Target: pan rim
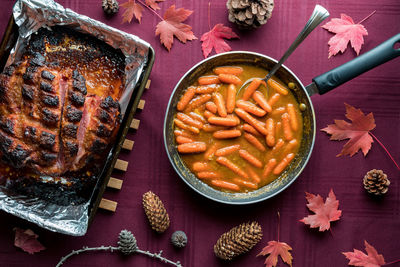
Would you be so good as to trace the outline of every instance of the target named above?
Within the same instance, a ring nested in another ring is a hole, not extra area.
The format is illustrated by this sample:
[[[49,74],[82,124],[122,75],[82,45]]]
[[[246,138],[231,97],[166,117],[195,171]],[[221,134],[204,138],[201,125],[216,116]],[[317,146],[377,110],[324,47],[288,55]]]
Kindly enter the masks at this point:
[[[297,82],[301,86],[301,90],[303,91],[306,98],[308,100],[310,111],[312,115],[312,138],[310,147],[303,164],[298,171],[294,178],[293,178],[273,193],[269,194],[255,196],[248,193],[230,193],[232,196],[237,195],[243,196],[247,195],[250,197],[238,198],[238,199],[221,196],[221,198],[217,198],[209,195],[193,185],[188,180],[177,167],[169,151],[167,137],[167,129],[168,115],[171,108],[174,97],[183,80],[187,78],[189,74],[203,64],[216,58],[232,54],[245,54],[266,59],[277,64],[277,60],[266,55],[255,52],[247,51],[231,51],[214,55],[204,59],[197,63],[186,72],[182,76],[176,84],[172,92],[171,93],[165,113],[163,127],[163,132],[164,146],[169,160],[174,170],[185,183],[192,189],[199,194],[209,199],[220,203],[232,205],[245,205],[257,203],[266,200],[275,196],[283,191],[293,183],[301,174],[307,165],[312,153],[314,146],[316,134],[316,119],[313,105],[309,95],[307,92],[305,87],[298,77],[287,67],[283,65],[280,67],[285,69]],[[221,193],[224,192],[216,190],[209,186],[209,188]],[[264,187],[261,188],[251,192],[255,192]]]

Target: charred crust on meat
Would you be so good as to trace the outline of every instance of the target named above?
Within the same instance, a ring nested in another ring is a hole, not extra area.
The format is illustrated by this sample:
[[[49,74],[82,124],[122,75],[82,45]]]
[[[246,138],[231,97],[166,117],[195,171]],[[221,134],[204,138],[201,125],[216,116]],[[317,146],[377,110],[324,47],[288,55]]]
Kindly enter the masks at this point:
[[[72,74],[72,79],[73,79],[72,83],[72,87],[78,91],[85,95],[87,94],[86,83],[86,81],[84,77],[76,70],[74,70]]]
[[[112,131],[107,128],[104,124],[100,124],[97,129],[96,134],[97,136],[102,137],[107,137],[111,136]]]
[[[101,122],[109,122],[111,120],[111,116],[109,115],[107,111],[101,109],[99,113],[99,118]]]
[[[68,137],[75,138],[76,138],[77,134],[77,130],[78,126],[73,124],[68,124],[63,127],[63,134]]]
[[[28,66],[26,69],[25,73],[22,76],[23,79],[25,83],[31,84],[34,83],[34,77],[37,70],[37,66]]]
[[[75,106],[79,107],[83,106],[85,101],[85,97],[79,92],[77,92],[69,91],[69,99]]]
[[[52,149],[55,144],[56,138],[57,137],[53,134],[43,131],[42,132],[40,138],[40,145],[44,148],[48,149]]]
[[[30,59],[30,63],[33,65],[39,66],[43,66],[44,65],[46,60],[44,56],[41,54],[37,52],[33,52]]]
[[[90,147],[90,151],[91,151],[98,154],[102,153],[107,147],[107,142],[106,144],[103,140],[96,138],[93,142],[92,146]]]
[[[43,108],[42,111],[42,118],[45,123],[50,124],[54,124],[58,122],[59,121],[59,117],[58,114],[53,113],[52,111],[46,108]]]
[[[30,140],[32,142],[36,142],[37,138],[37,130],[36,128],[31,126],[27,126],[26,128],[25,126],[24,134],[24,138]]]
[[[13,65],[11,65],[9,66],[5,68],[4,67],[3,73],[8,76],[12,76],[15,70],[15,66]]]
[[[42,100],[43,103],[49,106],[53,107],[57,107],[59,103],[59,99],[58,96],[48,94],[44,94],[46,95],[43,95],[41,100]]]
[[[34,88],[33,90],[32,86],[24,85],[22,85],[22,95],[25,100],[33,100],[34,96]]]
[[[53,92],[53,89],[51,84],[45,82],[41,82],[40,85],[40,89],[47,92]]]
[[[66,116],[68,120],[68,121],[73,122],[79,122],[81,120],[83,112],[80,110],[75,108],[70,105],[68,105],[66,111]]]
[[[42,151],[41,156],[42,160],[46,163],[44,164],[52,164],[57,158],[57,154],[53,153],[45,152],[47,151]]]
[[[1,129],[5,132],[9,134],[14,135],[14,124],[13,120],[11,120],[7,118],[7,119],[4,120],[6,121],[1,121],[0,124]]]
[[[4,160],[10,165],[15,168],[20,168],[24,166],[27,159],[31,152],[27,149],[23,148],[19,143],[15,148],[9,151],[3,152],[3,160]]]
[[[54,77],[55,79],[55,74],[54,76],[51,72],[44,70],[43,70],[41,74],[41,76],[43,79],[47,79],[48,80],[53,81]]]
[[[64,144],[65,146],[65,150],[67,150],[67,152],[68,152],[70,156],[73,156],[77,155],[78,149],[78,145],[75,143],[70,142],[66,141]]]
[[[3,154],[4,154],[8,153],[8,149],[13,145],[13,139],[8,137],[7,135],[0,131],[0,149]]]
[[[112,97],[110,96],[107,97],[102,101],[100,105],[103,109],[108,110],[111,108],[113,108],[117,109],[119,106],[118,102],[114,101]]]

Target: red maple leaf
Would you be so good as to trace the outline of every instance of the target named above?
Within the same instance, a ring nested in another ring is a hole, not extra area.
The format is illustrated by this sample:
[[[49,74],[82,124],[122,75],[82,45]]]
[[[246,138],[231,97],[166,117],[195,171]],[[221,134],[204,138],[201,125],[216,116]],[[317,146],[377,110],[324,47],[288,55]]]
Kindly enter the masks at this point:
[[[366,241],[364,241],[365,247],[365,249],[368,255],[367,255],[361,251],[356,249],[352,250],[355,252],[342,252],[349,261],[348,265],[358,266],[371,267],[379,267],[385,264],[385,262],[384,258],[382,254],[378,254],[377,250]]]
[[[341,18],[334,18],[330,21],[322,26],[325,29],[331,32],[337,34],[330,38],[328,43],[329,47],[329,54],[328,58],[337,54],[339,51],[343,53],[346,49],[349,42],[350,42],[357,55],[358,55],[362,46],[364,42],[363,36],[368,34],[368,33],[364,26],[359,23],[355,24],[352,18],[345,14],[341,14]]]
[[[289,251],[293,249],[286,243],[277,241],[269,241],[267,246],[262,249],[262,251],[256,256],[261,256],[259,255],[265,256],[269,254],[264,263],[265,263],[266,267],[272,267],[277,265],[278,257],[279,256],[280,256],[282,260],[290,266],[292,266],[292,261],[293,257]]]
[[[143,9],[143,7],[139,4],[138,4],[134,1],[128,0],[130,1],[121,4],[121,6],[125,8],[126,9],[122,15],[123,17],[122,23],[126,22],[130,23],[134,16],[138,21],[140,24],[142,15]]]
[[[183,43],[186,43],[187,40],[192,40],[197,39],[191,30],[192,28],[190,25],[182,23],[184,21],[194,12],[183,8],[175,9],[175,5],[171,5],[166,11],[164,15],[164,20],[158,23],[156,27],[156,35],[160,35],[160,40],[162,44],[166,47],[169,52],[173,43],[173,38],[174,36]]]
[[[163,2],[166,0],[145,0],[146,5],[147,5],[153,9],[153,10],[157,10],[161,8],[159,6],[158,4],[159,2]]]
[[[35,234],[31,229],[24,230],[20,228],[14,228],[15,234],[14,246],[21,248],[24,251],[30,253],[28,254],[33,254],[40,251],[45,249],[45,247],[37,240],[38,236],[39,235]]]
[[[372,112],[366,115],[359,109],[357,109],[345,103],[346,109],[346,117],[352,122],[350,123],[343,120],[334,120],[335,124],[328,125],[326,128],[320,129],[327,133],[332,135],[330,140],[337,140],[350,139],[344,146],[341,152],[336,156],[348,155],[352,156],[357,153],[360,148],[365,156],[366,156],[371,147],[373,140],[369,132],[376,127],[375,121]]]
[[[306,192],[306,198],[308,202],[307,206],[309,210],[314,212],[314,215],[310,215],[304,218],[300,221],[310,226],[310,228],[315,228],[319,227],[319,231],[324,231],[330,229],[330,222],[339,220],[339,219],[343,211],[338,210],[339,202],[336,197],[332,189],[331,189],[327,198],[324,204],[323,198],[319,195],[316,195]]]
[[[237,34],[233,32],[231,28],[224,25],[220,23],[221,24],[216,24],[210,31],[203,34],[201,38],[202,44],[202,48],[203,54],[205,58],[209,55],[213,48],[214,48],[217,54],[220,53],[224,52],[231,51],[231,47],[226,43],[224,39],[240,38]]]

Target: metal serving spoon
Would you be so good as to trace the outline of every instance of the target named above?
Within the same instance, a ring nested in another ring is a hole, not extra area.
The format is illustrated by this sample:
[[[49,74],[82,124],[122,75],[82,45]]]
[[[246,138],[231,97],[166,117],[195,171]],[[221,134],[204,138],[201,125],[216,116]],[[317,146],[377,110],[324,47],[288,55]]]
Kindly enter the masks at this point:
[[[261,80],[267,82],[275,73],[298,46],[319,24],[329,16],[329,12],[323,7],[319,5],[316,5],[312,14],[307,23],[303,29],[289,48],[281,58],[277,64],[273,67],[266,77]],[[238,91],[238,93],[253,80],[256,78],[251,78],[245,81],[245,82]]]

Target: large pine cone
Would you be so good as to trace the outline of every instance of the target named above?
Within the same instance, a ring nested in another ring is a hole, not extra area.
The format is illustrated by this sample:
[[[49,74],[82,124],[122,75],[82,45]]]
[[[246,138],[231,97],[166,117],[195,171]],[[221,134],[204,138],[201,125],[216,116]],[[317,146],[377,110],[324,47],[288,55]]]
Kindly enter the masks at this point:
[[[388,190],[390,183],[389,179],[387,179],[387,175],[382,172],[384,171],[374,169],[370,171],[364,176],[363,183],[364,187],[367,191],[368,193],[376,195],[381,195],[385,194]]]
[[[156,231],[157,232],[162,233],[169,227],[170,223],[169,217],[167,212],[162,202],[158,196],[152,192],[148,190],[143,196],[143,207],[152,229]]]
[[[229,21],[230,21],[236,24],[241,28],[257,28],[265,24],[270,17],[271,17],[274,6],[274,0],[228,0],[226,5],[229,12]]]
[[[216,256],[222,259],[226,260],[230,260],[239,255],[244,253],[248,251],[253,247],[261,240],[262,236],[262,230],[260,225],[256,221],[251,223],[244,223],[231,229],[230,231],[223,234],[218,240],[214,246],[214,252]]]
[[[111,15],[117,13],[119,10],[119,5],[117,0],[102,0],[102,6],[103,10],[106,14]]]

